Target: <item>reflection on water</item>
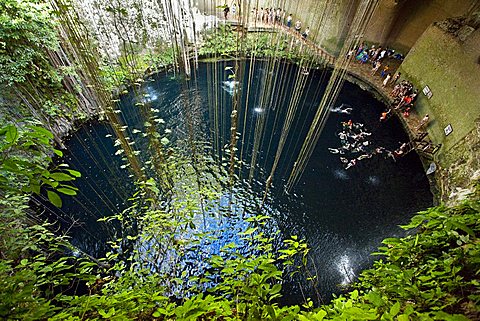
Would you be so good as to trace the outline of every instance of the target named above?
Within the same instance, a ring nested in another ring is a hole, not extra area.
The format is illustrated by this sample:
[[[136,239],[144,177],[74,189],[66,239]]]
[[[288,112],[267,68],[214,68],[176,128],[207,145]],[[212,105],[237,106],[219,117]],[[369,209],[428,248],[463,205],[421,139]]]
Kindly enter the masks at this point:
[[[224,81],[223,84],[222,88],[231,96],[238,92],[239,88],[239,82],[237,81],[230,80],[228,81]]]
[[[319,292],[326,297],[340,290],[339,285],[348,283],[373,261],[370,255],[385,237],[402,235],[398,225],[405,223],[414,212],[430,205],[432,201],[428,183],[417,155],[411,153],[395,162],[391,158],[375,157],[364,159],[346,172],[338,154],[329,153],[329,148],[338,145],[338,135],[342,130],[342,123],[350,119],[369,128],[372,145],[394,150],[400,141],[407,141],[399,122],[393,117],[384,123],[378,123],[378,115],[385,108],[369,94],[353,84],[346,83],[340,94],[335,112],[331,114],[300,182],[288,195],[283,188],[320,101],[329,76],[320,70],[312,70],[308,76],[311,82],[300,95],[298,111],[294,118],[265,205],[260,207],[266,181],[273,163],[290,101],[292,97],[298,71],[294,65],[278,64],[276,72],[285,76],[277,78],[270,96],[261,95],[264,82],[266,63],[257,62],[250,83],[230,80],[224,67],[231,63],[219,63],[218,69],[209,64],[200,64],[196,83],[160,74],[146,84],[143,102],[147,103],[154,116],[152,124],[162,137],[169,137],[164,146],[175,146],[190,164],[191,151],[195,146],[197,171],[185,166],[186,174],[176,178],[177,189],[186,191],[200,185],[213,188],[219,195],[205,208],[194,209],[194,226],[184,231],[183,237],[206,231],[216,234],[217,240],[200,239],[191,255],[182,262],[186,275],[194,275],[207,268],[202,259],[218,252],[221,247],[232,242],[237,243],[240,251],[249,251],[236,234],[249,226],[245,219],[255,214],[270,215],[274,220],[265,230],[273,235],[277,232],[276,244],[293,234],[305,239],[310,247],[309,265],[317,276]],[[49,209],[69,222],[79,222],[71,229],[73,245],[95,256],[103,256],[107,250],[106,242],[122,235],[119,227],[105,222],[97,222],[98,218],[118,213],[125,209],[134,190],[133,178],[117,150],[118,146],[113,130],[105,123],[92,123],[83,127],[70,138],[63,161],[82,172],[82,177],[74,183],[81,190],[78,196],[65,200],[62,210]],[[121,97],[119,117],[126,126],[124,130],[147,173],[153,174],[154,153],[145,134],[146,122],[145,116],[136,105],[135,95],[131,92]],[[236,173],[239,178],[233,187],[227,189],[229,156],[223,150],[230,143],[232,96],[237,91],[240,95],[238,114],[238,151],[243,165]],[[315,293],[305,278],[286,278],[284,285],[285,302],[291,303],[300,301],[303,293]],[[141,241],[137,246],[147,255],[153,244]],[[251,165],[255,172],[249,181]],[[247,62],[244,74],[248,74],[249,66]],[[250,84],[250,97],[245,95]],[[214,84],[208,79],[220,79]],[[257,160],[251,164],[253,154]]]
[[[341,285],[347,285],[352,282],[355,278],[355,273],[352,267],[349,256],[347,255],[342,255],[339,259],[337,263],[336,262],[337,269],[341,275],[342,278]]]
[[[346,180],[350,179],[350,178],[347,173],[346,170],[342,169],[335,169],[333,172],[335,178],[342,180]]]
[[[371,184],[372,185],[376,186],[380,185],[380,181],[379,177],[375,176],[369,176],[367,179],[367,183]]]

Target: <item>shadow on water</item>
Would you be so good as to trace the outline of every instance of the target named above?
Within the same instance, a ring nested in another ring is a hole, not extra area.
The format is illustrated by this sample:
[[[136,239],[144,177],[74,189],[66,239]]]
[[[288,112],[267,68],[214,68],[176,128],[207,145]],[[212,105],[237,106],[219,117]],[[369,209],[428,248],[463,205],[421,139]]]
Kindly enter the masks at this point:
[[[168,136],[171,144],[187,152],[192,148],[187,142],[189,135],[194,135],[196,141],[202,142],[202,152],[221,163],[225,155],[223,147],[229,143],[231,123],[232,97],[238,92],[241,96],[239,112],[239,150],[242,154],[244,165],[239,173],[240,177],[232,194],[225,192],[211,211],[220,211],[222,204],[233,198],[237,203],[233,212],[238,212],[237,218],[230,220],[213,215],[207,222],[197,224],[207,230],[221,230],[218,242],[201,245],[212,248],[207,253],[217,253],[222,245],[236,240],[235,231],[241,231],[247,225],[241,218],[255,213],[263,196],[264,183],[270,172],[281,135],[289,101],[293,95],[294,83],[302,77],[308,77],[306,89],[301,93],[299,106],[284,148],[264,210],[275,220],[270,227],[272,234],[279,231],[278,242],[294,234],[305,239],[311,249],[309,265],[317,274],[320,293],[326,298],[340,291],[339,285],[346,285],[374,260],[370,255],[384,238],[403,235],[399,224],[406,223],[415,212],[432,205],[432,195],[418,155],[411,153],[396,161],[384,155],[375,155],[346,170],[338,155],[330,153],[328,148],[338,148],[340,144],[338,134],[342,128],[341,123],[352,119],[373,134],[368,138],[372,147],[383,147],[392,151],[408,139],[398,120],[393,117],[386,123],[379,123],[378,118],[384,106],[369,93],[348,82],[344,86],[306,169],[299,183],[289,194],[285,194],[283,188],[319,103],[330,73],[320,70],[313,70],[307,75],[300,74],[294,65],[276,64],[274,71],[283,77],[275,78],[271,95],[263,91],[263,84],[273,76],[266,62],[257,62],[251,76],[250,94],[247,98],[248,77],[241,83],[231,81],[225,68],[233,63],[199,64],[196,82],[173,79],[168,74],[160,73],[144,83],[146,96],[137,99],[132,91],[120,98],[121,118],[126,126],[126,134],[131,138],[143,164],[148,163],[152,155],[143,133],[146,120],[135,105],[140,100],[151,105],[151,111],[155,116],[157,130]],[[73,183],[81,191],[76,197],[64,198],[64,207],[59,210],[46,205],[52,218],[62,217],[64,222],[78,222],[71,230],[72,243],[80,249],[96,257],[106,255],[108,241],[119,237],[118,227],[97,221],[98,218],[115,214],[125,209],[134,190],[133,177],[123,164],[113,132],[108,124],[92,122],[83,126],[66,141],[67,148],[62,161],[82,172],[82,177]],[[285,279],[283,303],[299,303],[303,291],[313,296],[313,290],[304,278]],[[252,184],[247,184],[255,139],[260,140]],[[202,260],[202,256],[192,259],[184,268],[194,269]],[[259,120],[264,120],[263,134],[259,135]],[[248,61],[243,67],[246,72],[250,69]],[[346,112],[341,112],[342,108],[351,108]]]

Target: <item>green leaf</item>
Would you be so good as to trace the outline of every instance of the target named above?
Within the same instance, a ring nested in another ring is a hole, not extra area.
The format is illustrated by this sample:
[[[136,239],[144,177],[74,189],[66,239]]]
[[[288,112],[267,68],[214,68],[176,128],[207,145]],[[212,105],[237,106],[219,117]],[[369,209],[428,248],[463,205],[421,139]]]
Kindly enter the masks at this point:
[[[53,149],[54,152],[57,156],[62,157],[63,156],[63,152],[59,150],[55,149]]]
[[[390,308],[390,312],[389,313],[391,317],[393,317],[397,315],[400,311],[400,304],[401,303],[397,302]]]
[[[40,194],[40,185],[32,183],[30,186],[32,192],[38,195]]]
[[[50,177],[51,178],[57,181],[69,181],[74,180],[74,177],[73,177],[69,175],[64,173],[56,172],[51,174]]]
[[[12,125],[10,125],[7,127],[6,136],[6,141],[9,143],[14,143],[18,138],[18,131],[16,127]]]
[[[359,290],[353,290],[355,291],[351,292],[351,297],[354,301],[355,300],[357,299],[359,294],[358,291]]]
[[[239,235],[249,235],[254,233],[258,228],[259,227],[252,228],[254,227],[251,227],[249,228],[244,232],[239,233]]]
[[[44,128],[32,125],[29,125],[25,127],[32,129],[35,132],[41,135],[50,139],[53,139],[54,136],[53,135],[51,132]]]
[[[406,314],[402,314],[398,316],[397,319],[399,321],[409,321],[410,319],[408,315]]]
[[[78,178],[79,177],[81,177],[81,173],[77,171],[69,169],[66,169],[66,171],[68,171],[70,175],[71,175]]]
[[[322,321],[327,314],[328,313],[324,310],[321,310],[319,311],[313,315],[314,319],[314,320],[321,321]]]
[[[383,303],[383,299],[382,301],[381,295],[375,292],[371,292],[366,295],[366,298],[377,307],[380,307]]]
[[[77,195],[77,192],[74,190],[66,188],[58,188],[57,191],[62,193],[68,195],[74,196]]]
[[[56,193],[52,191],[47,191],[47,195],[50,202],[55,206],[59,208],[63,207],[62,206],[62,201],[59,195]]]
[[[170,144],[169,143],[169,142],[168,138],[165,137],[161,139],[161,143],[164,145]]]
[[[281,284],[275,284],[272,288],[270,292],[271,294],[275,294],[280,292],[281,290]]]

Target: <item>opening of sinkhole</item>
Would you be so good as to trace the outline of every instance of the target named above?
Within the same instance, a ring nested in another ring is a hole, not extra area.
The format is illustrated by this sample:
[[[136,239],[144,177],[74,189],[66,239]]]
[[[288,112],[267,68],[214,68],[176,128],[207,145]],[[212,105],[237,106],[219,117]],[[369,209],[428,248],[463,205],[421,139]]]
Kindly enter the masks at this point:
[[[170,273],[186,279],[204,274],[209,268],[204,258],[220,253],[227,244],[234,244],[240,254],[256,251],[248,237],[262,233],[272,240],[273,246],[280,248],[283,241],[294,235],[307,242],[310,249],[307,265],[315,283],[305,274],[283,275],[284,303],[296,303],[318,291],[324,298],[339,292],[373,262],[372,254],[384,238],[403,235],[399,225],[406,223],[415,212],[432,205],[433,197],[419,157],[414,151],[399,158],[395,152],[409,139],[396,116],[379,123],[379,116],[385,108],[371,93],[350,82],[344,83],[334,104],[329,106],[318,138],[309,130],[333,72],[323,68],[307,68],[286,62],[250,59],[242,61],[220,61],[199,63],[192,78],[165,70],[148,76],[119,93],[116,114],[124,126],[114,129],[110,122],[98,120],[85,123],[66,139],[64,156],[56,162],[67,164],[83,174],[71,184],[78,188],[77,196],[63,197],[63,206],[58,209],[39,197],[44,214],[70,233],[72,245],[82,252],[99,259],[111,251],[123,254],[138,251],[137,259],[147,261],[152,272],[169,270],[172,261],[180,263],[181,269]],[[188,226],[179,232],[172,227],[177,242],[184,240],[182,256],[169,250],[166,241],[144,231],[142,238],[135,237],[145,225],[133,215],[128,218],[138,188],[138,172],[153,178],[149,181],[156,192],[150,195],[164,213],[183,213],[189,216]],[[314,148],[301,159],[303,145],[311,139]],[[127,152],[138,161],[136,170],[128,160]],[[187,242],[192,236],[198,240],[194,245]],[[258,215],[271,218],[259,222]],[[110,242],[120,240],[113,249]],[[123,215],[121,220],[108,219]],[[119,129],[126,144],[118,136]]]

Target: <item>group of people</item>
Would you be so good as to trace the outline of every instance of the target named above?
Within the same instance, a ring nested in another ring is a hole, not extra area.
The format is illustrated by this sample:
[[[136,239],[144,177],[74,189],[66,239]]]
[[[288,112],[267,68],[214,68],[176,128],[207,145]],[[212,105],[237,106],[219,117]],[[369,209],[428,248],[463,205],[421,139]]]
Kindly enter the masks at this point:
[[[402,80],[399,84],[396,84],[390,94],[390,95],[394,100],[392,105],[394,109],[399,111],[403,113],[404,117],[409,117],[411,109],[413,108],[416,99],[418,95],[418,92],[410,82],[406,80]]]
[[[405,118],[409,117],[411,111],[414,105],[415,100],[418,94],[418,92],[410,82],[406,80],[404,80],[399,83],[394,85],[394,87],[390,94],[393,99],[392,108],[402,113]],[[392,109],[388,109],[387,111],[382,112],[380,118],[380,122],[386,121],[392,113]]]
[[[292,14],[286,14],[286,11],[280,8],[265,8],[261,7],[260,9],[254,7],[251,12],[252,15],[256,21],[266,24],[275,25],[280,25],[285,26],[289,29],[292,28],[293,18]],[[299,34],[305,39],[307,38],[310,32],[309,27],[305,28],[302,33],[302,23],[300,20],[296,20],[294,27],[295,31]],[[230,8],[227,3],[223,7],[223,12],[226,21],[231,10],[233,16],[235,16],[237,11],[237,7],[235,1]]]
[[[262,6],[259,10],[255,6],[252,10],[252,14],[255,19],[260,22],[267,24],[286,24],[286,11],[281,9],[282,8],[265,8],[265,10]],[[288,16],[291,17],[291,15]]]
[[[252,14],[258,22],[274,25],[276,24],[285,26],[289,29],[292,28],[293,18],[291,13],[286,16],[286,11],[280,8],[262,8],[258,9],[254,7],[252,11]],[[302,32],[302,22],[297,19],[293,27],[297,33],[301,34],[304,39],[308,37],[310,30],[308,27]]]
[[[354,123],[351,119],[345,122],[342,122],[342,130],[338,133],[341,143],[341,147],[337,148],[328,148],[329,152],[333,154],[337,154],[342,155],[339,160],[343,163],[346,170],[358,164],[359,161],[370,158],[375,154],[384,153],[384,149],[380,147],[374,149],[368,139],[371,133],[365,130],[364,125],[360,123]]]
[[[351,119],[341,123],[342,129],[338,134],[342,146],[338,148],[328,148],[330,153],[340,155],[340,160],[346,170],[347,170],[356,165],[362,160],[371,158],[375,155],[383,154],[385,158],[390,157],[395,160],[408,153],[409,147],[407,143],[403,143],[395,151],[390,151],[383,147],[376,147],[367,139],[373,134],[365,129],[363,124],[353,122]]]
[[[352,48],[347,54],[347,58],[351,59],[353,56],[361,64],[372,63],[371,75],[375,76],[380,69],[380,76],[383,80],[382,83],[382,87],[386,87],[389,85],[394,85],[399,79],[402,73],[398,72],[393,76],[390,70],[390,66],[386,62],[387,58],[394,58],[399,60],[403,60],[403,55],[396,53],[394,49],[388,48],[376,47],[374,44],[370,47],[363,43],[357,48]]]

